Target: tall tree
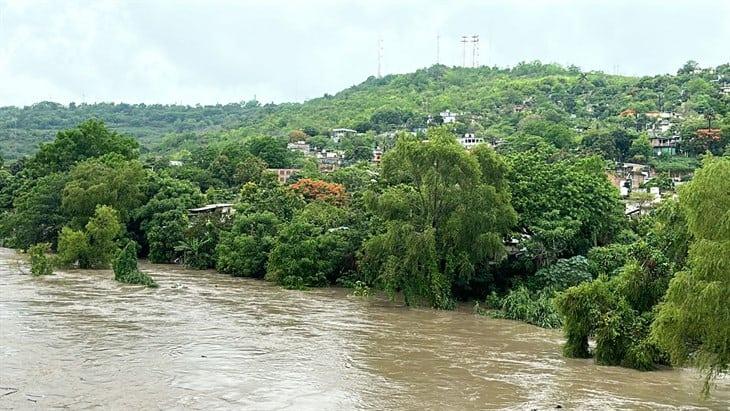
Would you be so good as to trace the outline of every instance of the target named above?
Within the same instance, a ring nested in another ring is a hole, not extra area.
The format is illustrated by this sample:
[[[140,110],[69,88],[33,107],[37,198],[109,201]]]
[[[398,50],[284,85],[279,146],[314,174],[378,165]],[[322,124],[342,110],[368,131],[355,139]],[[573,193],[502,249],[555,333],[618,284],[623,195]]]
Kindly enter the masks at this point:
[[[709,393],[713,379],[723,372],[727,372],[730,366],[730,287],[730,158],[707,158],[691,183],[680,189],[680,204],[685,212],[689,230],[694,239],[689,249],[688,264],[685,269],[675,274],[653,325],[653,332],[660,345],[668,351],[674,364],[698,366],[703,372],[705,378],[704,393]]]
[[[133,159],[138,157],[139,145],[133,138],[124,136],[108,129],[102,121],[91,119],[80,124],[75,128],[58,132],[56,138],[52,143],[44,144],[32,159],[28,167],[34,175],[45,175],[52,172],[66,171],[72,167],[76,162],[91,158],[113,153],[121,156],[125,159]]]
[[[382,173],[386,186],[381,194],[373,192],[369,195],[370,209],[385,221],[385,232],[368,240],[364,247],[363,264],[371,282],[378,282],[392,292],[403,291],[407,303],[428,305],[446,309],[452,305],[454,287],[458,284],[466,284],[490,262],[505,255],[502,239],[517,218],[510,204],[506,185],[501,178],[506,168],[502,161],[485,147],[472,155],[457,144],[454,137],[443,128],[429,130],[429,142],[422,142],[405,136],[397,142],[396,147],[384,156]]]
[[[77,228],[84,226],[88,220],[94,213],[98,205],[107,205],[116,209],[122,221],[126,223],[130,219],[132,211],[143,204],[146,199],[147,174],[138,160],[129,161],[116,154],[86,160],[75,166],[70,173],[70,179],[63,190],[63,198],[62,207],[64,212],[72,218]]]

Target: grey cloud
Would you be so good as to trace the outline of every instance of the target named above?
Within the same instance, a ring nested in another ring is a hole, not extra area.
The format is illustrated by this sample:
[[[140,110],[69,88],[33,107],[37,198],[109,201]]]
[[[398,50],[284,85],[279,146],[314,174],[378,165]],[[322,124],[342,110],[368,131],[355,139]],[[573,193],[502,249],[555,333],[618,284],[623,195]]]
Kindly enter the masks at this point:
[[[338,91],[375,74],[377,63],[377,38],[382,38],[385,46],[383,67],[386,73],[411,71],[435,63],[436,33],[441,35],[441,62],[448,65],[461,64],[460,35],[480,34],[482,41],[480,62],[504,66],[537,59],[612,72],[617,65],[621,73],[637,75],[673,72],[688,59],[696,59],[703,65],[716,65],[730,61],[727,45],[730,41],[730,1],[582,1],[578,0],[514,1],[266,1],[64,1],[0,1],[0,105],[23,105],[43,100],[68,101],[100,101],[210,103],[247,100],[256,95],[262,102],[300,100]]]

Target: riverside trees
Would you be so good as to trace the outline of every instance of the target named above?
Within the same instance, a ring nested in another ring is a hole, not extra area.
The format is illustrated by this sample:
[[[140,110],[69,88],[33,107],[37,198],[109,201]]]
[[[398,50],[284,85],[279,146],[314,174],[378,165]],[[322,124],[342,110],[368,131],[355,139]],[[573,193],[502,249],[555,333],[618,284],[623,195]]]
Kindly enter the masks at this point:
[[[429,133],[429,142],[423,142],[403,137],[383,159],[382,174],[385,186],[380,193],[370,192],[368,196],[369,209],[383,221],[384,231],[372,237],[363,246],[362,268],[369,282],[378,284],[392,293],[402,291],[407,304],[424,304],[439,308],[447,308],[453,305],[453,289],[481,274],[489,263],[506,255],[502,240],[517,219],[503,180],[505,164],[485,146],[472,153],[465,152],[444,129],[433,129]]]
[[[724,253],[726,238],[712,230],[727,230],[725,222],[709,227],[699,216],[713,216],[712,221],[724,221],[718,210],[728,210],[726,178],[722,168],[709,161],[677,203],[669,200],[636,223],[626,222],[616,192],[604,176],[605,163],[598,157],[584,155],[568,128],[555,126],[556,120],[523,122],[520,133],[508,137],[496,152],[486,145],[464,151],[447,128],[431,128],[426,135],[399,135],[379,166],[360,163],[326,175],[309,162],[291,184],[279,183],[262,158],[288,165],[297,160],[277,142],[251,139],[251,144],[228,143],[178,154],[187,161],[174,166],[164,158],[148,157],[140,161],[136,149],[127,150],[126,139],[96,123],[58,134],[61,142],[48,144],[40,157],[14,163],[0,177],[1,233],[6,244],[24,248],[37,243],[51,243],[61,263],[83,267],[131,266],[137,251],[128,240],[138,241],[140,255],[156,262],[183,262],[195,268],[215,267],[228,274],[263,278],[291,288],[352,284],[381,289],[409,304],[451,309],[458,300],[489,298],[489,307],[500,309],[504,316],[554,328],[564,323],[568,338],[567,355],[596,357],[597,362],[648,369],[672,356],[674,362],[700,364],[713,375],[727,368],[722,340],[698,316],[711,317],[726,330],[725,314],[710,300],[727,296],[713,267],[724,267],[724,260],[708,260]],[[199,224],[186,211],[205,203],[235,202],[233,216],[210,215]],[[656,321],[657,306],[676,271],[684,289],[692,290],[692,300],[682,300],[672,285]],[[102,141],[103,150],[89,151],[84,145]],[[613,136],[623,151],[625,136]],[[588,339],[595,338],[596,350],[589,352]],[[603,143],[596,142],[590,151],[599,153]],[[41,156],[54,166],[41,167]],[[709,305],[701,309],[705,295]]]
[[[657,317],[653,325],[653,333],[659,345],[668,352],[674,365],[696,365],[705,375],[704,393],[709,392],[712,379],[730,368],[730,158],[708,158],[691,183],[680,191],[680,203],[687,219],[688,230],[693,239],[690,246],[687,265],[674,276],[664,299],[659,307]]]

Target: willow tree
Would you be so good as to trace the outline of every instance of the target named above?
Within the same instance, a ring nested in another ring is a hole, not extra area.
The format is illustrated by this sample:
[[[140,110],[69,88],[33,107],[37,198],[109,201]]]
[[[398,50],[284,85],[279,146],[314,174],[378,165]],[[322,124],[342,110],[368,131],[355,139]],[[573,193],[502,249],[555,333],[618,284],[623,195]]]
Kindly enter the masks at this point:
[[[384,231],[370,239],[364,244],[360,267],[370,282],[377,283],[392,293],[402,291],[406,304],[422,304],[440,308],[448,308],[453,305],[453,291],[456,284],[466,284],[492,261],[501,258],[505,252],[501,239],[516,221],[516,215],[510,204],[510,195],[503,180],[507,167],[489,147],[480,147],[470,154],[457,144],[452,134],[440,128],[429,131],[428,140],[423,142],[411,137],[402,137],[383,158],[382,175],[385,186],[381,192],[368,192],[367,199],[369,208],[384,221]]]
[[[695,240],[690,246],[686,269],[677,273],[671,282],[664,301],[660,306],[657,317],[653,324],[653,333],[661,347],[668,351],[674,364],[697,366],[704,374],[705,381],[703,392],[708,395],[714,378],[729,369],[730,361],[730,158],[709,158],[696,174],[692,182],[680,190],[680,204],[684,210],[690,232]]]

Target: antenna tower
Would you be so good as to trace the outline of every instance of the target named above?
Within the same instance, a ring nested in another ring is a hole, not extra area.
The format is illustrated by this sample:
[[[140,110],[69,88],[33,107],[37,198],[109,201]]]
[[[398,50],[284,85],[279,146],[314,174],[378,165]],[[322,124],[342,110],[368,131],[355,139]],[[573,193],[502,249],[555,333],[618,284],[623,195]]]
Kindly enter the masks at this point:
[[[382,38],[378,38],[378,60],[377,77],[382,77],[381,72],[382,67],[383,51],[383,42]]]
[[[472,67],[478,67],[479,63],[479,35],[473,35],[471,39],[472,41]]]
[[[466,50],[467,44],[469,41],[468,36],[462,36],[461,42],[462,44],[462,66],[465,67],[466,67]]]

